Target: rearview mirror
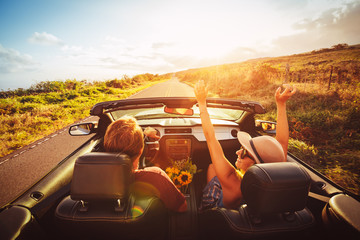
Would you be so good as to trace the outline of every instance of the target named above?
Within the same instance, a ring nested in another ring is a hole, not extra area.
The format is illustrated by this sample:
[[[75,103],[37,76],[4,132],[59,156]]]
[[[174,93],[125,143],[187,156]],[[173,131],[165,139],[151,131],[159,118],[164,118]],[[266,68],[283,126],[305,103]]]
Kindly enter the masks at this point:
[[[72,136],[82,136],[92,134],[90,133],[95,133],[97,128],[97,123],[95,122],[90,122],[86,123],[83,123],[77,124],[70,126],[69,130],[69,134]]]
[[[192,116],[194,113],[193,109],[185,108],[170,108],[166,106],[165,105],[164,111],[167,113],[175,114],[179,115],[183,115]]]
[[[255,123],[256,130],[261,131],[268,134],[276,134],[276,127],[277,123],[275,122],[260,120],[256,120]]]

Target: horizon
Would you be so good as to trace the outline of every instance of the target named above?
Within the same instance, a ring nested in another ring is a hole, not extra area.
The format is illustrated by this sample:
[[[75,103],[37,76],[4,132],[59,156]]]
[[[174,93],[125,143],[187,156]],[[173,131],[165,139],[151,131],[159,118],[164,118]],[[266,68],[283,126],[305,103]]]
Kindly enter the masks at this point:
[[[39,82],[72,79],[94,81],[100,81],[146,73],[161,74],[176,72],[191,69],[231,63],[236,63],[258,58],[287,56],[330,47],[342,43],[353,45],[360,44],[360,29],[357,25],[360,21],[360,0],[319,0],[307,1],[285,0],[278,1],[270,0],[263,0],[251,3],[243,1],[230,0],[222,1],[186,0],[178,1],[152,0],[129,0],[117,1],[113,0],[95,1],[49,1],[39,0],[29,1],[19,0],[15,1],[0,0],[0,24],[2,31],[0,38],[0,89],[4,90],[22,88],[26,89]]]

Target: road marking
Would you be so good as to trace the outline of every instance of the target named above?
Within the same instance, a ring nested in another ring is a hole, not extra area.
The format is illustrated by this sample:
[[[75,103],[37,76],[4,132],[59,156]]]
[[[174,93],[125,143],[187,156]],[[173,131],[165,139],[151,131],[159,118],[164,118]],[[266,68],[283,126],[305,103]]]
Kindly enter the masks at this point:
[[[70,128],[66,127],[61,131],[58,132],[58,133],[51,135],[53,136],[48,137],[37,143],[31,146],[27,149],[24,150],[19,153],[18,153],[13,156],[8,158],[1,162],[0,161],[0,165],[10,160],[11,159],[15,158],[24,153],[49,140],[52,138],[56,137],[58,135],[68,131],[68,129]],[[94,116],[90,116],[86,118],[79,121],[82,122],[87,121],[89,119],[93,117]]]
[[[5,160],[1,162],[0,161],[0,165],[10,160],[10,158],[9,158]]]
[[[165,97],[169,97],[170,96],[171,88],[167,88],[167,90],[165,94]]]

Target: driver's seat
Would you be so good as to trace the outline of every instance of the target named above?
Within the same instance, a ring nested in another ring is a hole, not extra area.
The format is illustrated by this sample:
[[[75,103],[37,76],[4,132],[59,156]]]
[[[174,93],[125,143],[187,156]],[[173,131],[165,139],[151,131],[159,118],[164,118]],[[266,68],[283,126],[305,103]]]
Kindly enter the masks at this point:
[[[83,155],[77,159],[74,168],[73,178],[71,184],[70,196],[63,199],[57,207],[55,213],[58,228],[60,234],[67,238],[80,239],[111,239],[115,238],[136,239],[152,238],[161,239],[165,239],[167,232],[167,211],[159,198],[150,196],[136,196],[129,191],[132,182],[131,165],[130,159],[126,154],[108,153],[100,153],[94,152]]]

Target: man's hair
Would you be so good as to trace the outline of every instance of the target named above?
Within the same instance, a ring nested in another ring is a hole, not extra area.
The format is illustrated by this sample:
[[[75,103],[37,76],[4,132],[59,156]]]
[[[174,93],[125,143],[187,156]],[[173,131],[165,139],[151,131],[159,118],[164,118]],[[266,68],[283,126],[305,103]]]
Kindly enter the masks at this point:
[[[125,117],[119,119],[108,126],[104,139],[104,147],[107,152],[115,152],[124,153],[128,155],[132,160],[139,156],[144,146],[143,137],[143,133],[142,129],[138,124],[135,118],[131,117]]]

